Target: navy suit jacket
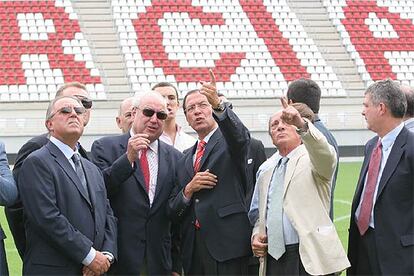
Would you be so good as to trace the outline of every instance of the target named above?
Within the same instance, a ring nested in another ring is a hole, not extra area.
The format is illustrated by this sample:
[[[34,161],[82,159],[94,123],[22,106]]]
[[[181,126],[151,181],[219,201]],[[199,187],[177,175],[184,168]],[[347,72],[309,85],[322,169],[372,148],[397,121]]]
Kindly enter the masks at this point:
[[[336,185],[336,181],[338,172],[339,164],[339,151],[337,142],[333,135],[326,127],[319,118],[316,114],[315,117],[314,125],[326,138],[329,144],[333,146],[335,150],[337,158],[337,164],[332,180],[331,188],[330,205],[330,211],[329,215],[332,220],[334,219],[334,193]]]
[[[102,138],[94,142],[92,146],[92,161],[103,171],[111,205],[118,220],[118,239],[119,255],[118,261],[110,271],[119,275],[139,275],[143,269],[144,256],[146,258],[148,275],[170,275],[172,267],[171,254],[171,221],[167,215],[166,210],[169,195],[173,187],[177,165],[177,161],[182,155],[179,151],[159,140],[158,157],[158,172],[156,190],[152,206],[150,204],[139,162],[135,162],[133,169],[126,155],[128,140],[131,134],[127,133],[122,135]]]
[[[410,132],[404,127],[396,139],[394,143],[381,177],[379,184],[377,196],[374,208],[375,244],[378,254],[378,260],[382,275],[393,275],[414,274],[414,159],[414,133]],[[360,201],[371,154],[378,140],[378,135],[367,143],[365,149],[365,158],[362,167],[352,206],[350,223],[348,253],[348,257],[352,265],[348,270],[348,274],[352,275],[356,274],[357,261],[358,259],[359,233],[355,219],[355,212]]]
[[[251,138],[248,150],[246,166],[246,179],[245,194],[246,206],[250,206],[255,186],[256,182],[256,175],[259,168],[262,163],[266,160],[266,156],[265,149],[263,143],[259,140]]]
[[[218,177],[218,184],[212,189],[204,189],[194,193],[188,205],[183,198],[183,188],[194,178],[193,159],[196,149],[196,145],[186,151],[184,157],[180,160],[179,167],[183,168],[178,172],[177,180],[178,184],[171,195],[169,205],[172,218],[177,222],[181,222],[183,262],[184,271],[188,272],[191,266],[195,232],[194,222],[197,217],[201,226],[200,232],[209,252],[214,259],[221,262],[240,257],[251,255],[250,243],[251,227],[248,220],[247,213],[249,208],[246,204],[243,186],[245,181],[247,148],[250,140],[250,133],[231,109],[227,108],[220,118],[213,116],[220,126],[209,139],[200,163],[200,171],[209,170]]]
[[[24,257],[23,270],[24,274],[53,275],[68,275],[81,274],[82,268],[82,262],[92,247],[99,251],[109,251],[116,257],[117,251],[116,236],[117,222],[108,201],[104,182],[102,174],[96,166],[82,157],[81,162],[84,169],[89,191],[88,197],[80,180],[66,157],[52,142],[48,142],[45,146],[29,155],[24,162],[19,173],[19,190],[25,211],[26,249]]]
[[[24,255],[26,240],[24,225],[24,213],[21,200],[19,198],[13,205],[5,208],[5,212],[9,227],[14,239],[14,242],[18,252],[22,260]],[[13,169],[13,176],[15,180],[18,186],[18,178],[21,167],[24,161],[29,155],[31,153],[39,149],[45,145],[49,142],[49,136],[47,132],[43,134],[39,135],[32,138],[23,145],[20,149],[17,154],[16,160]],[[79,143],[79,147],[78,151],[82,157],[88,159],[86,151]]]

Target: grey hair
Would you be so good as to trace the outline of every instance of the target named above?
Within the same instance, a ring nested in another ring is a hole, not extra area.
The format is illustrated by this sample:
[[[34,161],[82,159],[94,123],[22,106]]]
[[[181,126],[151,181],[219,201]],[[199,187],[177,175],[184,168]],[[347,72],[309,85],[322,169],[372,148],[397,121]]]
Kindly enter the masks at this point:
[[[371,102],[375,105],[382,103],[389,109],[393,117],[398,118],[403,118],[406,111],[407,105],[406,97],[402,91],[400,85],[396,82],[390,79],[383,80],[377,81],[369,86],[366,90],[365,95],[370,95]]]
[[[165,98],[159,93],[155,91],[145,91],[144,94],[143,94],[139,96],[134,96],[133,105],[137,109],[140,105],[143,99],[148,98],[155,98],[159,100],[163,105],[166,110],[167,106],[167,102]]]
[[[81,101],[77,98],[72,96],[59,96],[50,101],[50,102],[47,109],[46,116],[46,120],[49,120],[51,118],[52,114],[52,112],[56,103],[57,102],[62,99],[65,98],[69,98],[75,100],[81,107],[82,105]]]

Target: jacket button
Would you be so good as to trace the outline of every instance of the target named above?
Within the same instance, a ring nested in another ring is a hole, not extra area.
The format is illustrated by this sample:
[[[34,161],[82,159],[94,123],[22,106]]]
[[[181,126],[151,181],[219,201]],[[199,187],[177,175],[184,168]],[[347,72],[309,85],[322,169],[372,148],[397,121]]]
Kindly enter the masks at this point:
[[[196,201],[194,202],[199,203],[199,199],[198,198],[194,200]]]

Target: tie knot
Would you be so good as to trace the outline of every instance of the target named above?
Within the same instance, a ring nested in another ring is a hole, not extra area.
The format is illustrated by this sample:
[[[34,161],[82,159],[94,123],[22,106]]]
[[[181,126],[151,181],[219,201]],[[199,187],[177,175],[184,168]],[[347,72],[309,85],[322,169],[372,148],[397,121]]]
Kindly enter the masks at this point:
[[[144,148],[146,149],[142,149],[141,152],[141,157],[145,155],[145,157],[148,150],[148,148]]]
[[[280,167],[285,166],[287,163],[289,159],[290,158],[285,157],[283,157],[279,160],[278,167]]]
[[[378,140],[377,146],[378,148],[382,148],[382,144],[381,140]]]
[[[199,141],[197,148],[199,149],[203,149],[205,147],[206,143],[204,140],[200,140],[202,141]]]
[[[75,152],[72,157],[72,159],[75,164],[80,163],[80,157],[78,153],[76,152]]]

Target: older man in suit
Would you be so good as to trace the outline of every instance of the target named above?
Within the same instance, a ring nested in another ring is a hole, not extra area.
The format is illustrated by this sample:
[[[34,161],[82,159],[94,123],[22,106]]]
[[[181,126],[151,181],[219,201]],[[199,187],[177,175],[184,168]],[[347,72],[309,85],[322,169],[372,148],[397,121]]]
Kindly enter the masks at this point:
[[[24,255],[23,274],[28,275],[100,275],[106,272],[117,253],[116,237],[117,233],[117,223],[107,198],[104,180],[101,172],[96,166],[80,156],[77,150],[77,143],[84,130],[84,117],[85,109],[77,98],[71,97],[58,97],[50,103],[46,117],[46,126],[50,134],[50,140],[45,146],[29,155],[24,162],[19,173],[19,190],[25,212],[26,222],[26,250]]]
[[[410,87],[402,84],[401,89],[405,95],[407,103],[407,108],[404,117],[404,123],[406,128],[412,132],[414,132],[414,90]]]
[[[166,212],[166,208],[169,195],[174,185],[175,174],[177,169],[177,160],[182,156],[179,151],[159,140],[167,114],[165,99],[158,93],[150,92],[135,100],[132,115],[134,119],[131,130],[127,133],[119,136],[104,137],[94,142],[92,146],[92,160],[103,172],[105,178],[111,204],[118,219],[118,234],[119,260],[110,273],[118,275],[138,275],[144,273],[151,275],[171,275],[171,222]]]
[[[0,206],[7,206],[13,204],[16,200],[18,196],[18,193],[16,185],[9,167],[4,143],[0,141]],[[8,268],[5,250],[4,245],[4,240],[6,237],[2,228],[0,224],[0,275],[8,275]]]
[[[247,216],[247,208],[245,200],[243,187],[245,176],[245,165],[250,136],[249,132],[231,109],[221,102],[217,94],[214,74],[210,71],[211,83],[202,82],[202,89],[188,92],[183,101],[183,107],[188,124],[197,132],[198,138],[197,144],[185,152],[184,157],[180,162],[177,180],[178,184],[172,194],[169,203],[171,214],[175,221],[181,221],[182,237],[183,266],[186,275],[219,275],[228,274],[239,275],[247,273],[247,257],[252,255],[249,247],[251,229]]]
[[[6,215],[16,248],[22,260],[24,255],[26,240],[23,219],[24,221],[24,213],[21,200],[17,200],[15,204],[8,206],[5,210]],[[92,101],[89,97],[89,94],[86,88],[83,84],[76,82],[72,82],[62,85],[57,91],[55,97],[66,96],[73,96],[81,100],[83,106],[85,107],[86,111],[83,116],[84,125],[86,126],[89,122],[92,105]],[[15,164],[13,168],[13,175],[17,185],[18,185],[18,178],[21,166],[29,154],[39,149],[49,142],[49,133],[45,133],[40,135],[39,135],[32,138],[23,145],[18,152],[17,155]],[[77,148],[81,156],[88,159],[86,150],[78,143]]]
[[[298,111],[292,106],[288,106],[286,100],[282,99],[283,110],[273,115],[269,122],[269,130],[273,143],[278,149],[277,155],[273,160],[271,167],[268,162],[260,168],[250,211],[249,217],[254,225],[252,237],[252,249],[255,255],[262,258],[260,270],[262,275],[321,275],[335,273],[346,269],[349,265],[346,255],[329,215],[329,208],[331,179],[336,167],[336,155],[333,147],[329,145],[325,137],[314,126],[309,120],[302,118]]]
[[[366,89],[362,114],[365,118],[368,129],[378,134],[365,145],[365,156],[362,166],[352,205],[349,234],[348,255],[352,265],[348,270],[348,275],[414,275],[414,269],[414,138],[414,134],[404,127],[403,117],[406,110],[406,99],[398,84],[389,79],[377,81]]]

